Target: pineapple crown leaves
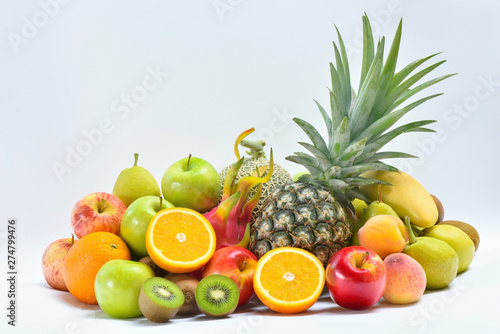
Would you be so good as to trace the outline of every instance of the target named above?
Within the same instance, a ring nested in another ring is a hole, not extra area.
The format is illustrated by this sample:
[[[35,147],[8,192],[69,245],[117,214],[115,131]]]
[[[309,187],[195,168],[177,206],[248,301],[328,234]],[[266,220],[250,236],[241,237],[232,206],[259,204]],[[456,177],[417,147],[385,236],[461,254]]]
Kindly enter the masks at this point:
[[[392,43],[384,62],[385,37],[380,38],[376,48],[369,20],[365,13],[363,17],[363,50],[360,81],[357,96],[351,85],[349,66],[346,49],[340,33],[336,26],[338,45],[333,41],[335,64],[330,63],[330,73],[333,87],[329,89],[330,105],[329,114],[316,100],[315,102],[326,125],[328,136],[327,142],[311,124],[299,118],[294,118],[295,123],[299,125],[309,138],[312,144],[299,142],[310,153],[296,152],[285,159],[304,166],[311,173],[302,177],[300,181],[321,184],[342,198],[347,197],[365,198],[357,190],[357,186],[374,183],[387,184],[381,180],[363,178],[359,175],[367,171],[376,170],[398,171],[380,160],[392,158],[410,158],[415,156],[401,152],[378,152],[382,147],[402,133],[413,132],[435,132],[425,126],[436,120],[425,120],[413,122],[391,129],[404,115],[423,103],[440,95],[435,94],[424,97],[412,103],[400,106],[420,91],[456,74],[444,75],[416,85],[422,78],[446,61],[440,61],[414,73],[424,63],[439,54],[437,53],[412,62],[396,73],[396,67],[402,32],[402,19],[398,26]]]

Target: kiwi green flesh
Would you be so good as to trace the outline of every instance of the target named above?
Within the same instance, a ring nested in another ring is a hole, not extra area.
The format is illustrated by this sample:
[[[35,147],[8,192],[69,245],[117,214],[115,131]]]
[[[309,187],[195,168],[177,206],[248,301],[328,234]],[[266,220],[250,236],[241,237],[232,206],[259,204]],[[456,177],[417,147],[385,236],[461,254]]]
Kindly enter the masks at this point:
[[[183,316],[187,316],[192,315],[199,312],[195,297],[196,288],[199,282],[196,278],[190,275],[186,274],[170,274],[165,277],[174,283],[183,291],[184,295],[184,303],[178,311],[177,315]]]
[[[167,321],[177,314],[184,302],[184,295],[181,289],[172,282],[160,277],[154,277],[146,280],[143,285],[139,297],[139,307],[144,316],[149,320],[153,322],[165,322]]]
[[[232,313],[236,308],[239,298],[239,289],[235,282],[230,279],[229,277],[221,275],[211,275],[202,279],[198,284],[195,295],[197,304],[201,312],[211,317],[224,317]]]

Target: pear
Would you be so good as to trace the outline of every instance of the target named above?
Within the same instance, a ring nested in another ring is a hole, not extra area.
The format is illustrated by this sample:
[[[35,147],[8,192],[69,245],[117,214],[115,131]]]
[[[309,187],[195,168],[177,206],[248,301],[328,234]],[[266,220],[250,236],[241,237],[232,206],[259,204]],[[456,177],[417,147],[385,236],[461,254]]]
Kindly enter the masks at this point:
[[[362,199],[355,198],[355,199],[351,201],[351,203],[353,206],[355,210],[355,215],[359,220],[365,208],[368,206],[365,201],[361,200]]]
[[[123,201],[123,202],[127,207],[135,200],[141,197],[149,195],[159,197],[161,196],[159,185],[151,173],[144,168],[137,165],[139,154],[135,152],[134,157],[135,159],[133,167],[124,169],[119,175],[114,185],[112,193]]]
[[[351,240],[351,245],[355,246],[359,246],[358,233],[359,229],[361,229],[368,220],[374,216],[379,215],[391,215],[399,218],[396,212],[387,204],[382,202],[381,188],[379,185],[378,199],[372,202],[367,206],[364,209],[358,221],[354,224],[353,229],[353,236]]]
[[[457,274],[459,263],[458,255],[454,249],[444,241],[438,239],[425,236],[419,237],[415,237],[408,216],[406,216],[405,221],[409,234],[409,242],[403,252],[417,261],[423,268],[425,272],[427,281],[426,285],[426,289],[439,289],[447,287],[453,281]]]
[[[463,231],[470,237],[473,242],[475,247],[475,252],[478,249],[480,241],[480,237],[478,231],[471,225],[467,223],[461,221],[453,220],[447,220],[440,222],[436,225],[451,225],[459,228]]]
[[[457,274],[465,271],[470,265],[473,259],[475,249],[474,244],[467,234],[456,226],[448,225],[436,225],[431,228],[425,229],[424,234],[425,236],[435,238],[444,241],[454,249],[458,256],[459,262]]]

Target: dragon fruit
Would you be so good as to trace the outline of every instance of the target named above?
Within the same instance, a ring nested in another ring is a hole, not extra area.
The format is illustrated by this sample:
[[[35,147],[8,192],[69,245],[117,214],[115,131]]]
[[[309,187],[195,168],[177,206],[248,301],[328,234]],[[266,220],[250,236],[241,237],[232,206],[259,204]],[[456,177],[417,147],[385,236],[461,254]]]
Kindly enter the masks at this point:
[[[263,184],[269,181],[273,172],[273,157],[272,148],[270,151],[270,162],[269,166],[262,166],[258,168],[250,175],[237,180],[237,175],[244,161],[245,157],[239,158],[238,146],[242,139],[255,130],[252,128],[241,133],[236,140],[235,147],[235,151],[238,161],[231,166],[225,177],[220,204],[204,214],[205,218],[210,222],[216,234],[216,249],[235,245],[243,247],[247,247],[249,241],[250,221],[252,213],[260,198]],[[249,198],[249,193],[255,186],[257,190],[255,194]]]

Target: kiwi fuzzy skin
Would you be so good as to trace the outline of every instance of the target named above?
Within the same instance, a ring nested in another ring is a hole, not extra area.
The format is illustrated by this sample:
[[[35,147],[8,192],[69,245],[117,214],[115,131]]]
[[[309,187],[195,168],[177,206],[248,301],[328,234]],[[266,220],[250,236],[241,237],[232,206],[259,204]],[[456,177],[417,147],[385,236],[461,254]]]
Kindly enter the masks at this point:
[[[183,291],[185,300],[184,303],[178,311],[177,315],[183,316],[187,316],[195,314],[199,312],[195,297],[195,293],[199,280],[192,276],[188,274],[170,274],[164,277],[169,280],[175,284]]]
[[[155,264],[151,258],[152,257],[147,256],[142,258],[137,262],[141,262],[146,264],[151,267],[151,268],[155,274],[155,276],[160,277],[166,276],[168,273],[168,272],[157,265]]]
[[[179,298],[182,298],[182,303],[180,303],[178,307],[170,307],[162,305],[154,301],[146,292],[144,283],[140,292],[138,301],[140,310],[145,317],[152,322],[161,323],[168,321],[176,315],[182,306],[184,302],[184,297],[179,288]]]
[[[202,279],[198,285],[196,291],[196,302],[199,310],[207,316],[215,318],[222,318],[227,316],[232,313],[236,309],[239,298],[239,289],[237,285],[228,277],[223,275],[213,274]],[[227,286],[229,287],[236,296],[232,307],[225,312],[217,313],[210,310],[211,305],[209,305],[207,301],[201,298],[202,294],[201,290],[204,288],[204,285],[210,284],[210,280],[216,279],[218,277],[226,281]]]

